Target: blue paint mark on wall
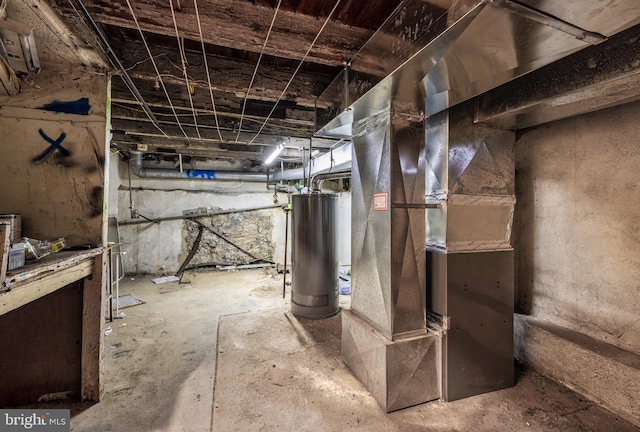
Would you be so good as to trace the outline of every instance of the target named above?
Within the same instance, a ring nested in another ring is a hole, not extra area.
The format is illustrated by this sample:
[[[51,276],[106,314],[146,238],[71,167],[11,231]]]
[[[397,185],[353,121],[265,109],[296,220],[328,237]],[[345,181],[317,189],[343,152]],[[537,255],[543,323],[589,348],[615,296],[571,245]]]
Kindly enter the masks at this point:
[[[36,163],[46,158],[50,154],[57,149],[63,156],[67,157],[71,155],[69,151],[64,148],[61,144],[67,136],[64,132],[55,140],[49,137],[44,133],[42,129],[39,129],[39,133],[42,138],[51,145],[43,152],[39,155],[33,158],[32,162]]]
[[[57,101],[57,100],[43,106],[42,109],[48,111],[59,113],[75,114],[82,115],[88,115],[89,111],[91,107],[89,103],[89,99],[85,97],[74,101],[67,102]]]
[[[185,173],[188,178],[201,179],[215,180],[216,176],[214,171],[206,170],[186,170]]]

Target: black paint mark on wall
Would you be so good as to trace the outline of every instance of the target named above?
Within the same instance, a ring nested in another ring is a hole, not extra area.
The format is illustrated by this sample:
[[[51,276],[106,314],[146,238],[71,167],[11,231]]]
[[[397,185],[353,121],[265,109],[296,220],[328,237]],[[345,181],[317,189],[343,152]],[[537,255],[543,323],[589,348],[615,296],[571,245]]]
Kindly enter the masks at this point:
[[[66,137],[66,135],[64,132],[55,140],[47,136],[41,128],[38,131],[41,137],[51,145],[39,155],[33,158],[32,161],[33,163],[37,163],[42,161],[47,158],[50,154],[56,150],[58,150],[60,155],[65,158],[71,157],[71,153],[62,146],[62,143]]]
[[[99,172],[102,174],[103,166],[104,168],[105,158],[101,156],[98,156],[97,165],[93,165],[93,164],[89,165],[84,168],[86,174],[91,174]]]
[[[91,107],[89,103],[89,99],[85,97],[86,98],[81,98],[74,101],[64,102],[57,100],[43,106],[42,109],[48,111],[59,113],[75,114],[82,115],[88,115],[89,111]]]
[[[70,158],[59,153],[55,153],[53,157],[54,161],[55,161],[56,165],[61,166],[68,169],[73,168],[78,164]]]
[[[91,208],[90,217],[98,217],[102,215],[103,211],[103,186],[95,186],[91,191],[89,198],[89,204]]]

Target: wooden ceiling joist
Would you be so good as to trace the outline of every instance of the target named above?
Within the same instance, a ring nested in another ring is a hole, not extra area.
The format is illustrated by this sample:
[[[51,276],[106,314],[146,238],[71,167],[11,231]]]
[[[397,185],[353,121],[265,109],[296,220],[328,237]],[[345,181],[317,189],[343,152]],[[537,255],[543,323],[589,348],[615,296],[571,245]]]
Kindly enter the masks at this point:
[[[255,66],[253,62],[218,57],[209,55],[207,61],[211,86],[215,92],[226,93],[242,99],[246,96]],[[273,102],[279,99],[294,70],[287,68],[277,67],[267,63],[261,63],[249,94],[251,99]],[[142,86],[153,88],[158,78],[143,43],[134,41],[123,42],[116,51],[121,61],[129,70],[129,74],[133,79],[142,81]],[[330,75],[325,76],[299,71],[284,95],[285,100],[293,101],[302,106],[313,107],[316,99],[334,77]],[[184,75],[181,68],[179,53],[152,46],[150,49],[163,82],[186,87]],[[204,65],[204,59],[201,52],[185,52],[188,65],[188,78],[191,85],[208,93],[209,83]]]
[[[228,0],[200,0],[198,4],[204,42],[208,44],[245,50],[253,52],[260,52],[274,13],[274,9],[254,4],[246,1]],[[322,18],[281,10],[276,18],[272,32],[265,50],[268,55],[298,60],[302,59],[323,24]],[[309,61],[326,65],[339,66],[345,61],[351,59],[373,32],[369,30],[330,21],[309,54]],[[175,37],[176,34],[169,2],[159,2],[152,0],[140,0],[132,3],[135,15],[142,30],[153,33]],[[105,24],[133,29],[137,28],[126,1],[120,0],[106,2],[89,1],[85,3],[96,21]],[[191,2],[183,2],[181,10],[174,12],[180,37],[200,41],[195,8]]]

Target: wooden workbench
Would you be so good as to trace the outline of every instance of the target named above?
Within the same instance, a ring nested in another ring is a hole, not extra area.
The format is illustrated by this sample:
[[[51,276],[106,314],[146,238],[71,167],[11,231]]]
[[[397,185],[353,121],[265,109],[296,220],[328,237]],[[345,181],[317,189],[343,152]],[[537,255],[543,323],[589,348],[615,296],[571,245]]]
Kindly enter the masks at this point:
[[[108,277],[105,247],[79,251],[62,251],[42,258],[36,261],[28,261],[24,267],[8,272],[4,283],[0,282],[0,320],[11,315],[11,322],[23,325],[20,316],[31,317],[35,314],[28,309],[30,305],[38,305],[35,315],[70,314],[67,310],[53,311],[48,309],[57,307],[53,304],[48,308],[45,296],[55,293],[64,288],[81,283],[74,301],[81,302],[82,317],[73,317],[74,322],[81,322],[80,358],[79,365],[81,399],[98,401],[102,392],[102,350],[104,311],[104,300]],[[36,335],[46,331],[53,339],[67,337],[63,334],[56,333],[56,328],[47,328],[47,322],[36,322],[31,324],[30,330],[39,325]],[[30,392],[33,397],[33,387],[38,387],[42,378],[24,377],[26,389],[18,388],[19,392]],[[22,341],[14,336],[4,335],[7,345],[21,345]],[[30,349],[18,346],[15,351],[23,353],[15,355],[29,356]],[[14,346],[3,346],[2,349],[11,352]]]

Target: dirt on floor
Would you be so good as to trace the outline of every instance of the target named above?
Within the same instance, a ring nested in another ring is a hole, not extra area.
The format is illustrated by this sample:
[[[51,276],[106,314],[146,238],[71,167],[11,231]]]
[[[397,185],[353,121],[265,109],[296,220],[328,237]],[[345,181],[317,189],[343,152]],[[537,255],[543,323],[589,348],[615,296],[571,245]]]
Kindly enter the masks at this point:
[[[182,283],[173,282],[157,285],[151,282],[151,277],[128,277],[121,283],[120,294],[131,294],[146,303],[121,310],[127,315],[105,325],[111,330],[105,338],[105,395],[99,404],[57,404],[72,409],[71,431],[168,431],[218,432],[243,431],[440,431],[639,431],[634,426],[550,380],[533,372],[519,370],[516,387],[449,403],[434,402],[388,414],[383,412],[372,397],[340,360],[340,316],[320,321],[298,320],[289,313],[289,301],[282,298],[283,275],[271,275],[261,269],[232,272],[186,273]],[[341,307],[348,307],[348,297],[341,297]]]
[[[391,432],[462,431],[638,431],[634,426],[541,375],[519,369],[515,387],[448,403],[432,402],[385,415],[374,399],[350,372],[340,358],[340,317],[319,321],[297,319],[282,308],[221,317],[219,332],[219,355],[214,400],[213,431],[258,431],[265,432],[288,431],[387,431]]]
[[[112,330],[105,338],[105,394],[102,401],[74,415],[71,422],[73,431],[117,432],[128,431],[210,431],[216,358],[218,319],[221,315],[237,314],[264,309],[284,307],[286,301],[282,299],[282,276],[270,276],[262,269],[234,272],[186,273],[182,283],[172,282],[157,285],[151,282],[152,277],[128,277],[121,283],[120,294],[132,294],[146,304],[123,309],[125,316],[105,325]]]

